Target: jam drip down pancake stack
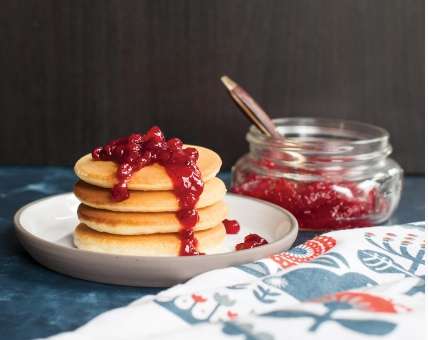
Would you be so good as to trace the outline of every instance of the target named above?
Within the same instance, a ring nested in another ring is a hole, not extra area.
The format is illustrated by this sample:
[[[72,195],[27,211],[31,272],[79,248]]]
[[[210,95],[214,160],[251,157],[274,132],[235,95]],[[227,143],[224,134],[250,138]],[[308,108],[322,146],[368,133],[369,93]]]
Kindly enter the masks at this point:
[[[212,252],[221,247],[225,236],[225,229],[222,221],[227,217],[227,208],[223,200],[226,192],[225,184],[216,176],[221,166],[221,159],[214,151],[202,147],[185,145],[177,138],[166,140],[159,128],[153,127],[145,134],[135,134],[110,142],[78,160],[75,166],[75,172],[80,179],[75,186],[74,192],[81,203],[78,209],[79,224],[74,231],[74,244],[81,249],[116,254],[147,256],[176,256],[201,255]]]

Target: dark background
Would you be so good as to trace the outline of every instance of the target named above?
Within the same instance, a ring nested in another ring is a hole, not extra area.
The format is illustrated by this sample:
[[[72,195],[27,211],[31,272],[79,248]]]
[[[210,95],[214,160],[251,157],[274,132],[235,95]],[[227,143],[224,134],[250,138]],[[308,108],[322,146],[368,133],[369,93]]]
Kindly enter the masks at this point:
[[[146,0],[124,1],[3,0],[0,4],[0,164],[72,164],[79,156],[109,139],[135,131],[143,131],[154,124],[161,126],[168,136],[180,136],[187,142],[211,146],[223,156],[225,171],[248,149],[244,137],[248,124],[231,102],[219,80],[221,74],[227,74],[240,83],[275,117],[286,115],[336,117],[359,120],[383,126],[391,132],[395,156],[409,174],[424,173],[424,0],[290,0],[152,1]]]

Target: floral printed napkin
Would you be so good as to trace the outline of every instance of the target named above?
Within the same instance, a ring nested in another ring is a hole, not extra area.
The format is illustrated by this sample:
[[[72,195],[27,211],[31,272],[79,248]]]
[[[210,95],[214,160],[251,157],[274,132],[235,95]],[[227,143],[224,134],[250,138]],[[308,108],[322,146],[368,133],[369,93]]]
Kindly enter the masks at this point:
[[[424,339],[425,306],[424,301],[425,279],[425,223],[414,223],[404,225],[364,228],[326,233],[290,250],[253,263],[211,271],[200,275],[184,284],[175,286],[154,296],[147,296],[128,305],[102,314],[75,331],[56,335],[49,339],[127,339],[240,339],[253,340],[290,339],[364,339],[371,338],[394,339]]]

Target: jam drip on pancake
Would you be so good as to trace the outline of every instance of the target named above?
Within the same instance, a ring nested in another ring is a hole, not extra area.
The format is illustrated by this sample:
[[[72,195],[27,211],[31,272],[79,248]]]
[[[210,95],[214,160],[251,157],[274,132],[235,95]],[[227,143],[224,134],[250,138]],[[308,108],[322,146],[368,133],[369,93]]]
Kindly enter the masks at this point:
[[[198,223],[199,216],[195,206],[203,190],[204,184],[201,178],[201,173],[196,164],[199,156],[198,151],[194,148],[184,148],[181,140],[177,138],[166,140],[162,132],[158,127],[154,126],[145,134],[134,133],[129,136],[114,140],[103,146],[95,148],[92,152],[92,159],[102,161],[112,161],[118,164],[117,175],[118,182],[112,189],[112,200],[117,201],[126,200],[129,196],[127,185],[133,174],[146,166],[157,163],[165,167],[166,171],[172,182],[174,192],[179,201],[180,210],[176,214],[182,226],[179,234],[181,241],[180,256],[204,255],[197,250],[198,242],[194,235],[193,227]]]

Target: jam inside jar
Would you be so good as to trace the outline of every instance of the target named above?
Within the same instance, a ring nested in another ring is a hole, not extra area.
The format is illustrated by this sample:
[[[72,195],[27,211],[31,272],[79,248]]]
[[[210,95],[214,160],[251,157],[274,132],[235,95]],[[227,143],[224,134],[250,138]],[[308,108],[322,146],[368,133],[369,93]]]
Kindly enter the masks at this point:
[[[389,142],[389,135],[386,130],[369,124],[333,119],[303,118],[283,118],[274,120],[278,130],[287,140],[278,141],[264,135],[252,125],[247,135],[249,146],[249,153],[240,158],[232,169],[232,192],[262,199],[276,204],[290,211],[297,219],[301,229],[312,230],[329,230],[371,226],[386,221],[398,205],[402,187],[402,169],[395,161],[389,158],[392,148]]]

